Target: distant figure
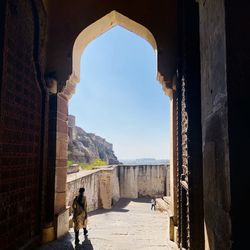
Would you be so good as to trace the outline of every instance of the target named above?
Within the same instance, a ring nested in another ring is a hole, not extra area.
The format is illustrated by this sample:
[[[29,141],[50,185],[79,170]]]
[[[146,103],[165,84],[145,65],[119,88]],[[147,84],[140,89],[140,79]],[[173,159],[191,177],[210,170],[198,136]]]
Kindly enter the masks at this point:
[[[154,209],[155,211],[156,202],[155,198],[152,198],[151,201],[151,210]]]
[[[85,188],[80,188],[79,191],[79,195],[75,197],[75,198],[72,205],[73,211],[74,233],[75,231],[75,244],[78,244],[79,242],[79,231],[82,227],[83,228],[84,234],[86,237],[88,232],[87,227],[87,205],[86,196],[83,195],[85,191]]]

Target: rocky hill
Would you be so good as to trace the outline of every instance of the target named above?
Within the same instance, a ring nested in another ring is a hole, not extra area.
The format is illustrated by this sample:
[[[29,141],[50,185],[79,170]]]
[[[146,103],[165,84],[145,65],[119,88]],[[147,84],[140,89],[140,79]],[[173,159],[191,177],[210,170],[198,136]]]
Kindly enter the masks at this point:
[[[82,128],[75,126],[75,117],[69,114],[68,129],[69,140],[68,149],[68,160],[73,160],[71,161],[78,162],[89,163],[97,159],[101,159],[111,165],[114,164],[118,164],[119,162],[113,151],[113,145],[105,140],[105,139],[92,133],[85,132]]]

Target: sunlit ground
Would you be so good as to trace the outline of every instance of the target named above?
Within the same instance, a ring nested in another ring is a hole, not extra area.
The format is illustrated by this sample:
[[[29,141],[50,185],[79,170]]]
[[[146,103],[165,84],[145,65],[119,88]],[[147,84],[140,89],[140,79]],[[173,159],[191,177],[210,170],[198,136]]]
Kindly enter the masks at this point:
[[[69,234],[61,239],[40,248],[40,250],[61,249],[78,249],[113,250],[129,250],[133,249],[154,250],[172,250],[177,249],[176,244],[168,240],[168,231],[169,219],[167,213],[151,210],[150,199],[139,198],[141,199],[122,199],[110,210],[99,209],[89,214],[88,225],[89,234],[87,238],[84,237],[81,229],[80,234],[80,244],[75,247],[74,242],[74,234],[73,229],[70,229]]]

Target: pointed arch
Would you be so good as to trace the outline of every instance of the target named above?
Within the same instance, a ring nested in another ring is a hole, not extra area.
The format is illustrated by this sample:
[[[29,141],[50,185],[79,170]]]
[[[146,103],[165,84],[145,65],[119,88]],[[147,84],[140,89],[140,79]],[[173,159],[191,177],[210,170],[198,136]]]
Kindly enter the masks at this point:
[[[63,93],[69,100],[74,93],[76,84],[80,82],[80,66],[81,56],[88,44],[107,31],[117,25],[119,25],[128,30],[136,34],[144,39],[151,45],[155,52],[156,56],[156,63],[157,61],[157,44],[155,39],[152,33],[144,26],[134,21],[114,10],[87,27],[80,33],[76,39],[73,47],[72,64],[72,73],[64,88]],[[163,87],[164,92],[166,93],[166,89],[163,78],[159,72],[156,73],[157,80],[159,80]]]

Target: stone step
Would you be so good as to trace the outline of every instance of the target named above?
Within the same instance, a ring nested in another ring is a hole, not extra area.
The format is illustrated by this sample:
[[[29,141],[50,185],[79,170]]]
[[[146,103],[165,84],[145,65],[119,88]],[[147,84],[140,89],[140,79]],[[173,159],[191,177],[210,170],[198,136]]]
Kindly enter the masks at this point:
[[[170,197],[166,196],[165,196],[161,198],[156,198],[156,210],[163,212],[168,212],[170,208]]]

